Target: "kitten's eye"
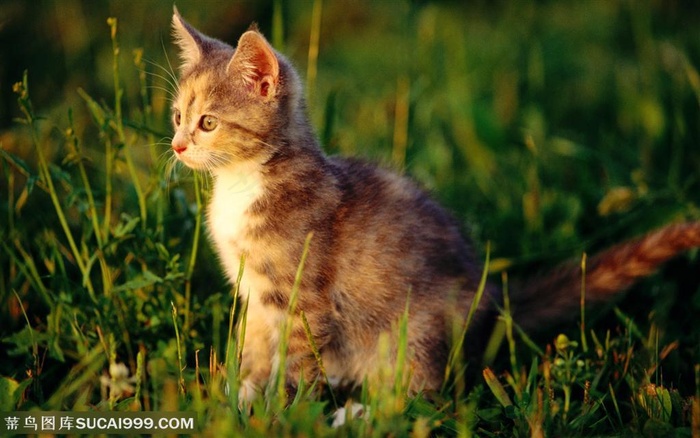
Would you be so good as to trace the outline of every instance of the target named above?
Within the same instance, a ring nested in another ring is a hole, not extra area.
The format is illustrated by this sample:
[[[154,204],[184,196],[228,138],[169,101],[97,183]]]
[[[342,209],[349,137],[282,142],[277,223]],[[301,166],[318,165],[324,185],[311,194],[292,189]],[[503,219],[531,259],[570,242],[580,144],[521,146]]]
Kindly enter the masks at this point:
[[[174,110],[173,118],[176,126],[179,126],[181,122],[181,114],[179,110]]]
[[[218,125],[218,120],[216,117],[208,115],[204,115],[200,120],[200,128],[205,131],[211,131],[215,129]]]

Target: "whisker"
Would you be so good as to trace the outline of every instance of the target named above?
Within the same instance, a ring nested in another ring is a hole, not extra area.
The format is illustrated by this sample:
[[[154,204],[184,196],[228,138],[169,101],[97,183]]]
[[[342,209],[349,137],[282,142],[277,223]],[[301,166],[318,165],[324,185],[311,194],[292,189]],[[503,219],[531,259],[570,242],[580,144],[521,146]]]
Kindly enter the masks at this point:
[[[177,159],[173,153],[169,150],[166,150],[162,152],[161,153],[158,157],[159,161],[165,161],[175,159]]]
[[[209,166],[213,169],[222,165],[228,164],[231,160],[231,154],[225,153],[215,152],[210,154],[207,158],[205,165]]]
[[[145,60],[148,65],[154,66],[161,70],[165,71],[165,75],[157,73],[156,71],[152,71],[147,69],[141,70],[142,71],[149,75],[154,76],[161,79],[169,84],[173,85],[177,83],[176,79],[172,77],[169,71],[155,62],[149,60]]]
[[[153,71],[145,70],[144,71],[147,75],[158,79],[168,85],[173,89],[177,89],[177,80],[170,77],[168,72],[168,76],[157,73]]]
[[[167,137],[162,137],[157,141],[152,143],[152,145],[163,146],[170,146],[172,141],[172,137],[166,136]]]
[[[169,73],[170,77],[177,83],[178,81],[175,74],[166,49],[165,50],[164,42],[161,38],[161,43],[166,61],[170,70],[168,72],[164,67],[160,67],[164,69],[168,73]]]
[[[179,162],[175,156],[171,155],[169,159],[165,162],[164,171],[164,178],[167,190],[173,185],[173,181],[177,175],[177,173]]]
[[[146,87],[149,89],[154,89],[164,91],[167,95],[166,100],[171,103],[171,104],[175,102],[176,94],[172,91],[164,87],[157,86],[153,85],[149,86]]]
[[[278,149],[278,147],[261,139],[257,137],[252,137],[253,140],[265,146],[267,146],[273,149]]]
[[[169,59],[167,51],[164,45],[162,39],[161,41],[162,47],[165,58],[169,68],[170,69],[166,68],[158,63],[149,59],[146,59],[146,62],[162,70],[170,79],[170,84],[176,84],[178,81],[177,77],[175,74]]]
[[[159,78],[164,84],[164,85],[159,84],[161,83],[154,83],[147,85],[150,88],[161,87],[162,90],[167,91],[167,93],[174,96],[177,94],[175,90],[177,90],[177,86],[173,84],[164,79],[160,78]],[[153,77],[157,77],[159,76],[155,76]]]
[[[167,141],[160,141],[158,142],[153,142],[152,145],[155,146],[165,146],[170,147],[171,145],[171,143]]]
[[[175,94],[173,90],[177,89],[177,83],[173,82],[172,81],[172,80],[162,75],[158,74],[154,72],[146,71],[146,74],[160,80],[166,84],[170,87],[169,91],[173,94]]]

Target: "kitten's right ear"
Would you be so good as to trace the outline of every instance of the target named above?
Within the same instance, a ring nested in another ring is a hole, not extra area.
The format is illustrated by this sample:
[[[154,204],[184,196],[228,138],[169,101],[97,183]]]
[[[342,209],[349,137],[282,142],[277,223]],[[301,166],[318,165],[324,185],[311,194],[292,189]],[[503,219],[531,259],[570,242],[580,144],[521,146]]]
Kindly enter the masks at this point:
[[[175,42],[180,48],[180,57],[182,61],[180,68],[181,72],[186,70],[200,62],[202,55],[202,47],[205,36],[196,30],[183,19],[179,13],[176,6],[174,5],[172,23],[173,35]]]
[[[273,49],[261,33],[253,26],[241,36],[233,57],[227,66],[227,71],[238,73],[250,90],[262,97],[267,98],[275,95],[278,87],[280,71],[279,62]]]

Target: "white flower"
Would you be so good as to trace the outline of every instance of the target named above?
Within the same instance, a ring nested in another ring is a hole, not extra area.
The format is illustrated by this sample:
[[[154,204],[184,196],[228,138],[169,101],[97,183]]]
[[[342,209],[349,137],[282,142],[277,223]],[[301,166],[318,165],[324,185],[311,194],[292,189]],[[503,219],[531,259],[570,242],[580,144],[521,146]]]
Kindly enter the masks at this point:
[[[129,377],[129,369],[124,363],[111,363],[109,369],[109,375],[102,375],[100,378],[103,392],[109,389],[109,399],[117,399],[125,395],[127,396],[134,393],[134,389],[133,385],[136,381],[136,376]]]

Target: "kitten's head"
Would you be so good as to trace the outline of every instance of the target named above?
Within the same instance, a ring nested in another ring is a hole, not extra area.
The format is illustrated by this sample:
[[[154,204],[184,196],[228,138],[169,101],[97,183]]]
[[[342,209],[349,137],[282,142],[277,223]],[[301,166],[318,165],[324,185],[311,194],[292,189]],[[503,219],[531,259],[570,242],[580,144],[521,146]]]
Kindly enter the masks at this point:
[[[222,42],[204,35],[185,22],[175,8],[172,23],[175,40],[181,51],[180,81],[172,109],[172,114],[175,133],[172,142],[172,148],[177,158],[191,168],[213,171],[219,168],[249,161],[263,163],[275,154],[285,142],[285,134],[292,129],[298,113],[303,113],[299,79],[290,64],[275,51],[255,26],[242,35],[236,49]]]

